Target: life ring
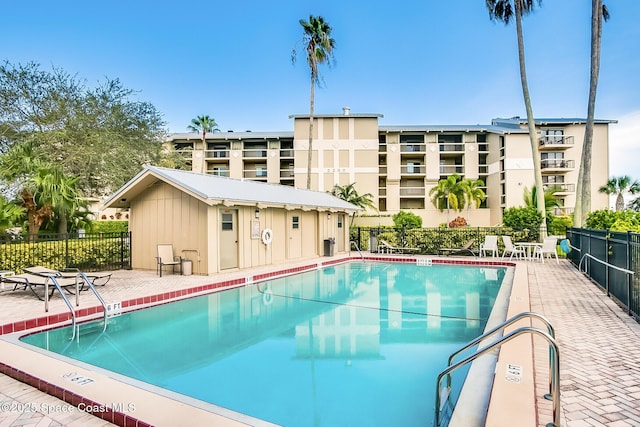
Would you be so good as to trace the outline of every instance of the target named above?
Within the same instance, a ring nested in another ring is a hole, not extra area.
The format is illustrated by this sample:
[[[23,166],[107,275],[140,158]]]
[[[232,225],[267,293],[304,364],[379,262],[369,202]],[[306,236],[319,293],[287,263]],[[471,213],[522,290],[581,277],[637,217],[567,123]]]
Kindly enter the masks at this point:
[[[264,228],[262,232],[261,237],[262,242],[266,245],[267,245],[271,244],[272,240],[272,230],[268,228]]]
[[[571,251],[571,247],[570,243],[568,239],[564,239],[560,241],[560,245],[561,249],[565,254],[569,254]]]

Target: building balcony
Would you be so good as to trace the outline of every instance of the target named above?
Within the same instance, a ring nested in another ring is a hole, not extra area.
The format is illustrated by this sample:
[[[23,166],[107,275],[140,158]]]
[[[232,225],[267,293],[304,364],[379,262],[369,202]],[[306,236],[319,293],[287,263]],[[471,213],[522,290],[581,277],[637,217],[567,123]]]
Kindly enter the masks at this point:
[[[400,197],[424,197],[425,195],[425,188],[423,187],[400,187]]]
[[[405,165],[401,165],[401,174],[404,175],[422,175],[426,174],[426,166],[424,165],[411,164],[407,164]]]
[[[543,172],[564,171],[571,170],[575,168],[575,160],[551,159],[545,159],[541,161],[541,168]]]
[[[401,153],[425,153],[426,151],[426,145],[424,144],[400,144],[400,147]]]
[[[294,170],[290,168],[285,168],[287,169],[280,169],[280,178],[294,178]]]
[[[266,167],[261,169],[247,169],[243,170],[243,178],[254,179],[262,180],[266,180],[267,176],[267,171]]]
[[[294,150],[292,149],[281,149],[280,152],[280,158],[293,158],[294,156]]]
[[[464,153],[465,150],[464,143],[439,143],[439,151],[442,153]]]
[[[191,160],[192,158],[193,149],[191,148],[187,148],[183,149],[177,149],[176,152],[177,153],[183,158],[186,160]]]
[[[243,157],[246,158],[266,158],[267,156],[267,150],[265,149],[246,149],[241,151],[243,151]]]
[[[379,196],[382,197],[386,197],[387,195],[387,188],[385,187],[379,187]]]
[[[218,176],[228,177],[230,176],[229,171],[229,169],[223,168],[212,168],[214,169],[209,169],[207,170],[207,174]]]
[[[545,188],[549,188],[553,190],[555,192],[552,194],[561,194],[574,193],[575,191],[575,184],[555,183],[545,183],[544,186]]]
[[[440,165],[439,167],[441,176],[442,175],[451,175],[455,173],[456,174],[460,175],[464,174],[464,166],[462,165]]]
[[[552,149],[567,149],[574,145],[574,136],[554,135],[547,135],[539,138],[539,143],[540,147],[544,147],[545,150]]]
[[[205,153],[205,158],[208,159],[228,159],[229,157],[229,150],[225,149],[215,149],[213,150],[206,150]]]
[[[553,215],[556,216],[573,215],[575,209],[572,207],[554,207],[553,211]]]

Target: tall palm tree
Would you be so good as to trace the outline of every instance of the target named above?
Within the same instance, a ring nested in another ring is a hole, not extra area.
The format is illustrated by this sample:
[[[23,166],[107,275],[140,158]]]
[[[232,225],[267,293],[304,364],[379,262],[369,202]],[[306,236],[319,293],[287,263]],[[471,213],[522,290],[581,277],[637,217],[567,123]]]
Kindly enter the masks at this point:
[[[591,41],[590,85],[589,90],[587,117],[583,147],[577,184],[578,191],[576,197],[576,203],[574,215],[574,223],[576,227],[581,227],[591,208],[591,164],[593,137],[593,131],[595,115],[595,104],[597,87],[599,75],[602,31],[602,22],[609,20],[609,13],[602,0],[592,0]]]
[[[322,16],[311,16],[308,21],[301,19],[299,22],[304,31],[302,40],[306,53],[306,57],[310,70],[310,101],[309,132],[307,170],[307,177],[306,188],[311,189],[311,171],[312,153],[314,110],[314,88],[320,81],[318,66],[323,63],[330,65],[333,58],[333,51],[335,47],[335,41],[331,36],[332,29]],[[296,51],[294,47],[292,54],[292,61],[295,62],[296,56]]]
[[[461,182],[461,177],[457,174],[452,174],[446,178],[438,181],[438,184],[429,191],[429,195],[434,206],[442,212],[445,208],[447,211],[447,223],[449,219],[450,208],[458,211],[464,208],[465,204],[465,190]]]
[[[481,180],[468,179],[464,179],[460,184],[461,185],[466,202],[467,210],[467,219],[469,216],[469,209],[473,203],[476,207],[477,209],[486,198],[486,195],[481,187],[484,186],[484,182]]]
[[[498,20],[504,22],[507,26],[515,15],[519,62],[521,82],[527,118],[530,142],[534,167],[534,177],[536,188],[543,188],[541,169],[541,164],[537,134],[535,127],[535,121],[532,109],[528,86],[526,70],[522,21],[523,16],[533,11],[535,3],[541,6],[542,0],[486,0],[486,5],[488,9],[491,20]],[[541,223],[540,236],[541,239],[546,236],[546,213],[544,207],[544,192],[537,192],[538,201],[537,205],[543,220]]]
[[[198,116],[191,120],[191,124],[186,128],[193,132],[202,133],[202,163],[201,165],[202,173],[206,173],[205,163],[206,141],[206,134],[213,132],[219,132],[218,124],[216,123],[215,119],[206,115]]]
[[[634,195],[640,193],[640,182],[631,178],[632,177],[626,176],[614,177],[610,178],[607,183],[599,188],[599,192],[609,195],[616,195],[615,211],[623,211],[625,207],[624,198],[624,193],[629,193]]]
[[[373,200],[373,196],[370,192],[360,196],[355,188],[355,183],[352,183],[345,186],[335,185],[330,193],[337,197],[363,209],[371,209],[376,210]],[[353,223],[356,214],[354,213],[350,222]]]

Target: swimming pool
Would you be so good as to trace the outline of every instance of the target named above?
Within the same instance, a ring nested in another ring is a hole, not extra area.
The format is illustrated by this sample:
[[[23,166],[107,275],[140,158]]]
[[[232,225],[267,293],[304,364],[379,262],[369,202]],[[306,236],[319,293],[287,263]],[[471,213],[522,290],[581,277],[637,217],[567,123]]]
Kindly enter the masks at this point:
[[[352,262],[258,284],[137,311],[110,319],[106,334],[93,324],[81,324],[79,338],[70,343],[71,330],[63,328],[23,337],[24,342],[164,388],[265,420],[289,426],[324,425],[424,425],[432,422],[436,374],[445,367],[447,355],[482,332],[505,272],[504,268]],[[459,390],[463,375],[454,376],[454,390]]]

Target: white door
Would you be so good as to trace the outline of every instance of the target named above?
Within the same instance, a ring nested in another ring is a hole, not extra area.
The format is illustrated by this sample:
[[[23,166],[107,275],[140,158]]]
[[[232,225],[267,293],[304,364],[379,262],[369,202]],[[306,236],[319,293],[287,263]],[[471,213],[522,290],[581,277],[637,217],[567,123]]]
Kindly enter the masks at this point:
[[[220,233],[219,237],[220,269],[222,270],[238,267],[238,231],[237,222],[238,212],[234,209],[222,209],[220,212]]]
[[[302,211],[287,211],[287,223],[288,245],[288,259],[294,259],[302,257],[302,240],[301,236],[302,216]]]

